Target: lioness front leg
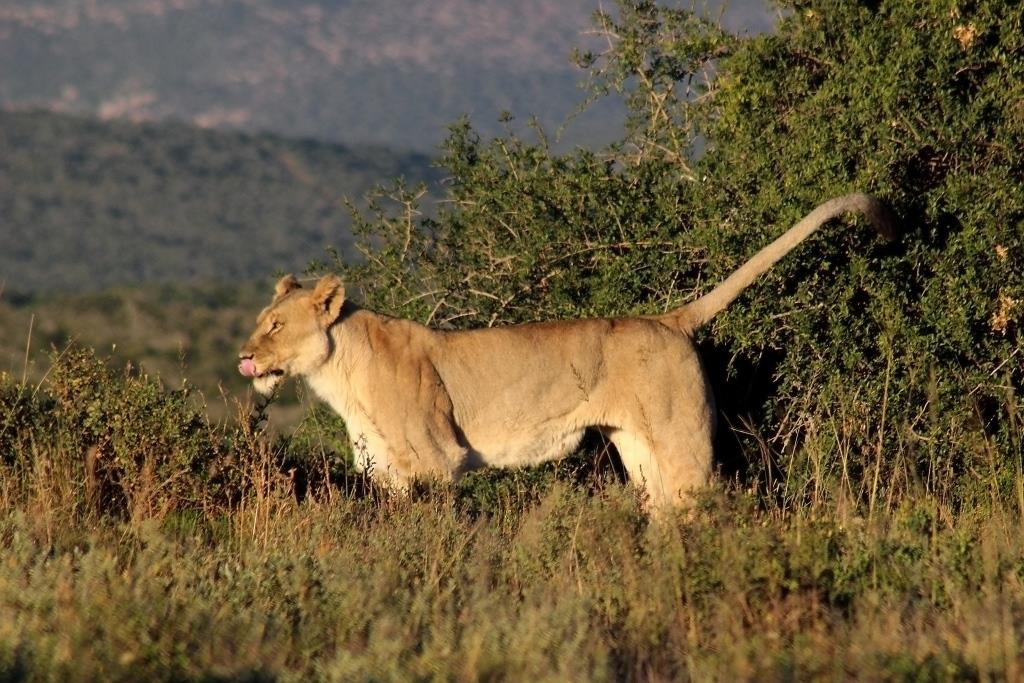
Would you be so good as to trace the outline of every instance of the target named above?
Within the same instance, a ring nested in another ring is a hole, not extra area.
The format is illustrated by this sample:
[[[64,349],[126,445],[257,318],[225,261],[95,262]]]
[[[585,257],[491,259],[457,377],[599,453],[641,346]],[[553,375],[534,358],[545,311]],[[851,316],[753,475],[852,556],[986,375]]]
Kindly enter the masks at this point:
[[[455,422],[451,400],[430,364],[425,364],[419,370],[420,380],[412,390],[401,393],[392,389],[377,392],[375,399],[375,421],[381,431],[383,443],[388,444],[388,464],[394,476],[407,484],[411,479],[423,477],[440,477],[447,481],[453,481],[471,467],[470,450]]]
[[[357,470],[368,473],[374,480],[399,490],[406,491],[414,479],[435,477],[451,483],[468,469],[468,449],[461,445],[454,430],[438,430],[422,425],[422,415],[417,415],[409,419],[416,421],[406,423],[400,433],[381,430],[379,439],[375,439],[382,447],[375,449],[367,446],[367,440],[358,436],[353,437],[352,442]],[[415,422],[421,423],[418,427]]]

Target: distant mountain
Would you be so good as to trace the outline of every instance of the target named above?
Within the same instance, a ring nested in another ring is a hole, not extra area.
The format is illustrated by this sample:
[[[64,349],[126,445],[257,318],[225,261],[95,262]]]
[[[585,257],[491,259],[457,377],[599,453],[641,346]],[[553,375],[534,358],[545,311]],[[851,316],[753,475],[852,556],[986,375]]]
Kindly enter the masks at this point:
[[[265,277],[280,269],[299,270],[314,258],[324,258],[326,245],[345,249],[351,240],[349,215],[342,202],[345,196],[357,201],[372,186],[402,176],[412,182],[437,178],[426,155],[396,153],[384,148],[289,140],[275,136],[202,130],[180,124],[105,122],[46,112],[0,112],[0,280],[7,291],[96,290],[114,285],[147,282],[222,281]]]
[[[522,121],[535,114],[548,130],[555,130],[585,97],[577,85],[583,75],[568,62],[571,49],[598,40],[587,33],[599,0],[206,0],[2,0],[0,10],[0,107],[36,106],[98,115],[103,118],[174,119],[211,127],[232,127],[355,143],[370,143],[432,151],[442,141],[445,126],[466,113],[485,135],[500,131],[499,114],[507,109]],[[605,141],[621,131],[621,112],[608,102],[585,115],[570,127],[570,142]],[[724,22],[734,30],[763,31],[771,25],[764,0],[728,0]],[[713,0],[696,6],[720,7],[725,0]]]

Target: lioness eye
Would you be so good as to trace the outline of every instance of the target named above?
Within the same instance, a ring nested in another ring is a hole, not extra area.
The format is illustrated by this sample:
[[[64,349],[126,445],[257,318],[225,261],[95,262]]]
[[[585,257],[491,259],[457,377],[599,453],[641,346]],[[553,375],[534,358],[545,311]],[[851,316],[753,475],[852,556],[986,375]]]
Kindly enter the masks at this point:
[[[283,325],[280,321],[273,321],[268,334],[273,334],[280,330]]]

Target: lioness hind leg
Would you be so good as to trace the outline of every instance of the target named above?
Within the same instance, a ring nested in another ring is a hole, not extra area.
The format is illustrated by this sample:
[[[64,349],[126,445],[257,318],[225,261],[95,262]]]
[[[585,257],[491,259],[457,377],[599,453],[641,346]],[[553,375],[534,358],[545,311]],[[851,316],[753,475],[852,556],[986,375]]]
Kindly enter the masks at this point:
[[[648,496],[648,504],[653,510],[688,503],[694,490],[708,483],[711,469],[710,447],[704,448],[699,445],[690,453],[682,452],[679,445],[662,443],[651,440],[624,429],[604,429],[604,434],[615,446],[631,482],[645,490]]]

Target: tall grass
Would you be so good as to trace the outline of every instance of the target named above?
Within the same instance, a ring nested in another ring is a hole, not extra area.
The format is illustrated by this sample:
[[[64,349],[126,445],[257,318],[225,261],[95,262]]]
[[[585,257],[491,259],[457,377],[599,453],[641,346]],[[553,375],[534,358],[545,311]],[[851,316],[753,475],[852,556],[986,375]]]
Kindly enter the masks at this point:
[[[908,454],[900,444],[882,444],[881,466],[859,474],[844,470],[844,445],[809,439],[788,461],[766,452],[778,476],[716,482],[689,511],[652,523],[632,487],[578,465],[472,476],[454,488],[426,482],[410,495],[389,495],[338,469],[316,476],[336,454],[263,435],[245,410],[233,421],[212,427],[182,396],[141,375],[110,370],[87,355],[67,353],[40,388],[6,377],[0,391],[0,680],[540,680],[1021,679],[1024,616],[1024,484],[1019,467],[1005,472],[1006,453],[991,459],[991,470],[966,473],[972,495],[911,477],[894,489],[889,481]],[[310,482],[297,497],[298,477]]]

